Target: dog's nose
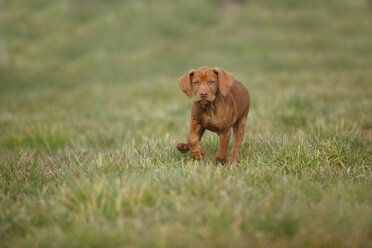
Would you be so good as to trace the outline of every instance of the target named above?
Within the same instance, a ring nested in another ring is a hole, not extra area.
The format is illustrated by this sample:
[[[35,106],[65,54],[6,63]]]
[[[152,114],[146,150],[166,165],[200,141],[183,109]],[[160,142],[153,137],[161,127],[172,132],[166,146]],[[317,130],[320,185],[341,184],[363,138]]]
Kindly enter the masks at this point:
[[[208,98],[207,97],[208,92],[206,91],[201,91],[200,93],[200,97],[204,99],[204,98]]]

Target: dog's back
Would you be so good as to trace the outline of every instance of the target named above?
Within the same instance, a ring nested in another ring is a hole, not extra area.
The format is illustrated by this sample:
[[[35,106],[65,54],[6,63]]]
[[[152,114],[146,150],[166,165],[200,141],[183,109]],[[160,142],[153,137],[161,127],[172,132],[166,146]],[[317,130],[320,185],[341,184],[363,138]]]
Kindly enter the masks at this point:
[[[240,116],[238,118],[248,113],[249,112],[250,102],[250,96],[249,92],[246,88],[240,81],[236,80],[235,79],[232,88],[231,86],[230,92],[234,100],[237,107],[238,116]]]

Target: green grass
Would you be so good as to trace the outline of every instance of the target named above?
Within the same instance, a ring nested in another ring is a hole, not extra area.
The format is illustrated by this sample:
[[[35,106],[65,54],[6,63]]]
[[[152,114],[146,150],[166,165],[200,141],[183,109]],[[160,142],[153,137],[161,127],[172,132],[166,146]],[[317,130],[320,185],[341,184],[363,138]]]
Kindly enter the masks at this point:
[[[239,5],[225,5],[217,1],[157,1],[39,0],[7,0],[0,3],[0,247],[372,247],[372,196],[371,192],[372,148],[372,6],[370,1],[359,0],[301,1],[244,1]],[[229,169],[215,163],[214,157],[218,148],[218,140],[215,134],[207,132],[202,142],[207,153],[206,162],[191,161],[190,155],[180,154],[174,146],[186,139],[191,103],[178,87],[176,79],[188,70],[203,65],[219,66],[231,72],[250,90],[252,101],[245,138],[240,151],[240,163]]]

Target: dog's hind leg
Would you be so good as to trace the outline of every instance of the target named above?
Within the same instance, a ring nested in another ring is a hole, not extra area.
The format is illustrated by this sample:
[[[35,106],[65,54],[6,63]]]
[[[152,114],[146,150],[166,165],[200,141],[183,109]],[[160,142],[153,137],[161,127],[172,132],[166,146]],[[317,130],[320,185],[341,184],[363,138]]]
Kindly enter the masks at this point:
[[[234,144],[232,149],[230,153],[230,158],[229,163],[230,165],[238,160],[238,155],[239,149],[244,137],[246,120],[247,120],[247,116],[248,115],[244,116],[239,120],[237,122],[233,127],[234,135]]]

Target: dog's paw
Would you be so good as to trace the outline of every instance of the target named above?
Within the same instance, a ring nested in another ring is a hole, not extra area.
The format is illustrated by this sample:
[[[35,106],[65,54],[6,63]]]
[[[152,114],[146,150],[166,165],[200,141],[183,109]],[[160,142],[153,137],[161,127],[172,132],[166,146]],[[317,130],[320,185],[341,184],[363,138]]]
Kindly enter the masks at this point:
[[[182,153],[186,153],[190,151],[189,146],[189,145],[184,143],[180,143],[177,145],[177,149]]]
[[[217,163],[221,163],[222,165],[226,164],[227,160],[227,157],[220,157],[216,156],[216,161]]]
[[[203,150],[198,151],[192,152],[192,156],[194,160],[195,159],[199,161],[200,160],[204,160],[205,156],[205,151]]]

